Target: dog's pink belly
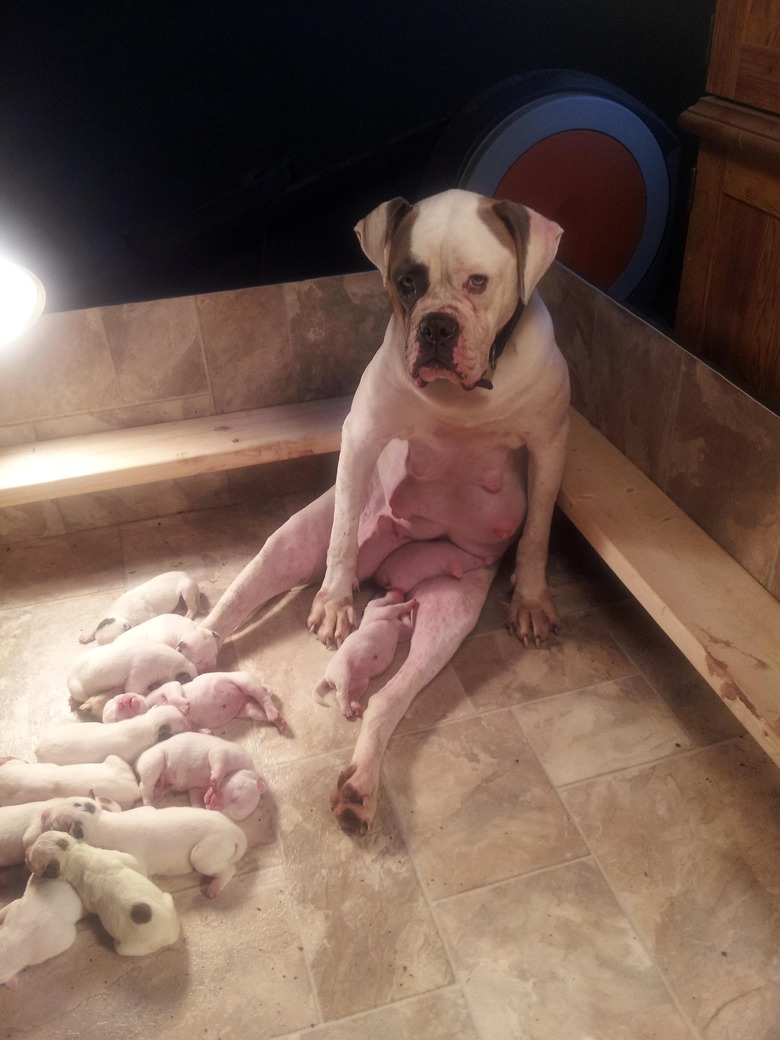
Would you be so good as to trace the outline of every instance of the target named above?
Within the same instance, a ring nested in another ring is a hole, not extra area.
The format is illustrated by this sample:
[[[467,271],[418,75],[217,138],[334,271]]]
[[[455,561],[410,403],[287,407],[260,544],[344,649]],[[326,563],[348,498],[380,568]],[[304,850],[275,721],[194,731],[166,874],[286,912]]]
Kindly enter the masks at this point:
[[[517,534],[524,518],[526,502],[524,490],[519,480],[506,478],[496,491],[479,485],[453,482],[451,476],[433,480],[421,480],[407,473],[389,495],[389,505],[397,528],[412,540],[424,540],[445,537],[461,548],[482,557],[495,557],[504,551]]]

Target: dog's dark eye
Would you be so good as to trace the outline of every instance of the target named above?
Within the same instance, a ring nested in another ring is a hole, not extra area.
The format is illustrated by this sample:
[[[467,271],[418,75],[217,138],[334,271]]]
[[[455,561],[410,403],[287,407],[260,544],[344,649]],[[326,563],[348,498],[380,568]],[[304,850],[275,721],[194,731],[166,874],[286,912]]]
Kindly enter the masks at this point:
[[[488,278],[486,275],[478,274],[472,274],[468,280],[468,286],[471,291],[479,293],[483,292],[487,286],[488,282]]]
[[[405,295],[410,295],[414,293],[416,288],[414,277],[407,275],[399,279],[397,284],[400,292]]]

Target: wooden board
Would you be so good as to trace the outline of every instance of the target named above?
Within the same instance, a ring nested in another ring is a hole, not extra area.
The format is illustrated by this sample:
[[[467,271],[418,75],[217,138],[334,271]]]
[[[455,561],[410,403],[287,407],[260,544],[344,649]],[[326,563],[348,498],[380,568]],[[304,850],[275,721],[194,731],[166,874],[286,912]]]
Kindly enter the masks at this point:
[[[558,505],[777,764],[780,764],[780,603],[608,441],[577,413],[573,411],[570,449]]]
[[[17,506],[25,503],[113,489],[339,450],[342,425],[352,398],[343,397],[195,419],[189,419],[10,447],[0,451],[0,507]]]

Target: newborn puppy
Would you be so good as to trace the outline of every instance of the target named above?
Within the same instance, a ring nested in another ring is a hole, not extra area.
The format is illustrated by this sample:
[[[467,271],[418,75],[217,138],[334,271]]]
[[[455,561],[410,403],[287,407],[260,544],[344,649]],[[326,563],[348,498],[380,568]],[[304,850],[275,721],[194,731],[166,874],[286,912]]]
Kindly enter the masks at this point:
[[[141,871],[139,864],[131,855],[111,850],[98,849],[76,840],[69,835],[57,832],[49,832],[41,835],[27,851],[26,862],[32,873],[43,878],[62,878],[73,886],[87,910],[97,914],[106,930],[113,939],[117,954],[139,956],[152,953],[175,942],[180,935],[180,925],[171,894],[160,891]]]
[[[51,762],[62,765],[78,763],[102,762],[110,755],[116,755],[132,765],[140,754],[148,748],[159,742],[188,729],[188,722],[177,708],[169,705],[161,705],[142,715],[107,725],[100,722],[82,722],[74,720],[57,724],[49,728],[40,738],[35,749],[36,758],[41,762]]]
[[[45,828],[42,818],[43,813],[65,805],[73,806],[75,799],[54,798],[42,801],[32,802],[0,808],[0,867],[12,866],[23,863],[25,850],[41,833]],[[100,806],[110,812],[121,811],[119,805],[109,799],[100,799]],[[94,800],[90,799],[91,804],[96,804]]]
[[[145,697],[138,694],[128,694],[118,694],[106,702],[103,708],[102,717],[102,723],[111,723],[134,717],[147,712],[150,706]]]
[[[445,539],[420,542],[410,542],[393,551],[379,567],[374,577],[377,584],[388,589],[397,589],[406,594],[427,578],[444,575],[460,578],[468,571],[491,565],[494,561],[493,557],[481,558],[462,549]]]
[[[256,808],[261,794],[267,790],[265,783],[258,777],[250,754],[235,743],[213,736],[200,733],[182,733],[143,752],[136,765],[144,804],[152,804],[163,796],[168,789],[176,791],[189,790],[192,805],[221,811],[234,820],[244,819]]]
[[[0,805],[14,805],[57,797],[88,795],[113,799],[123,808],[130,808],[141,796],[135,773],[128,763],[116,755],[109,755],[104,762],[87,764],[59,765],[41,762],[29,763],[14,758],[0,759]]]
[[[263,722],[268,721],[277,727],[282,734],[287,730],[286,722],[274,706],[270,690],[254,674],[247,671],[215,672],[204,674],[183,685],[178,681],[166,683],[147,696],[148,704],[168,703],[174,705],[187,714],[191,729],[217,729],[236,717],[245,717]]]
[[[218,637],[215,633],[192,620],[175,614],[167,613],[145,622],[119,636],[115,642],[117,646],[146,639],[166,645],[178,651],[194,664],[198,672],[215,670],[218,651]],[[135,692],[146,692],[144,689]]]
[[[102,645],[110,643],[125,631],[160,614],[177,612],[181,604],[186,608],[186,617],[193,619],[199,610],[200,593],[197,583],[184,571],[170,571],[155,577],[120,596],[109,609],[108,613],[91,633],[81,635],[79,641],[84,644],[94,641]]]
[[[117,642],[88,650],[77,659],[71,670],[67,682],[72,701],[83,711],[91,712],[97,718],[102,718],[103,707],[107,700],[119,693],[130,692],[143,694],[172,679],[188,680],[198,674],[194,664],[178,651],[164,644],[147,639],[121,644]]]
[[[247,839],[241,828],[219,812],[208,812],[204,809],[184,807],[157,808],[145,806],[117,814],[102,812],[99,804],[95,802],[90,807],[84,800],[77,804],[57,806],[51,813],[42,814],[42,825],[66,832],[93,845],[127,852],[136,857],[144,871],[151,875],[178,875],[194,870],[213,879],[206,890],[209,898],[216,898],[235,873],[236,865],[246,851]]]
[[[399,640],[410,638],[414,626],[412,613],[417,605],[415,600],[404,601],[404,593],[394,588],[383,597],[369,601],[364,611],[360,626],[345,639],[326,668],[325,674],[312,692],[318,703],[326,706],[325,694],[334,689],[337,701],[345,718],[362,717],[361,699],[366,692],[370,679],[386,670],[392,662]]]
[[[74,888],[65,880],[45,879],[32,875],[29,879],[22,897],[11,902],[0,910],[0,983],[12,988],[18,986],[18,973],[28,966],[38,964],[53,957],[69,948],[76,938],[76,922],[85,914],[81,900]]]

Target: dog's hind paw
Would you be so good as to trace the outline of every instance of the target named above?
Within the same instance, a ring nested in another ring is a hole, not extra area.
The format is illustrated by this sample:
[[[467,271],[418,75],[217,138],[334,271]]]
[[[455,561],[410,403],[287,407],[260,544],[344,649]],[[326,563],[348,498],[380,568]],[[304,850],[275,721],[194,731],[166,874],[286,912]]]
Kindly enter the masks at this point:
[[[336,788],[331,791],[330,798],[331,809],[341,828],[347,833],[358,837],[366,834],[373,820],[377,805],[377,794],[375,785],[368,793],[361,793],[359,784],[355,778],[358,767],[353,763],[339,774]]]

